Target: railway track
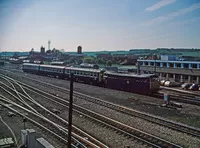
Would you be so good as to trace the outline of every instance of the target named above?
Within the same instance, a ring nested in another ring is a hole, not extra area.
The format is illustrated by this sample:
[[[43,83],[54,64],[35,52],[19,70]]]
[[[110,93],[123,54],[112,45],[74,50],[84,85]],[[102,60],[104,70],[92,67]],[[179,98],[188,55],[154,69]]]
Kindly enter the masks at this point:
[[[140,118],[144,119],[150,122],[158,124],[181,132],[186,133],[193,136],[200,137],[200,129],[198,128],[197,128],[183,124],[169,120],[159,117],[146,113],[135,110],[119,105],[93,97],[77,92],[74,92],[74,96],[78,98],[82,99],[98,104],[109,108],[126,114]],[[62,92],[67,93],[69,92],[69,90],[55,85],[44,82],[38,81],[34,79],[30,78],[27,78],[30,80],[40,84],[44,85],[48,87],[52,87],[53,89],[57,89]],[[33,89],[35,88],[28,85],[21,82],[17,82],[31,89]]]
[[[162,87],[162,86],[160,87],[164,90],[159,91],[158,93],[149,95],[149,96],[154,97],[161,99],[163,99],[164,93],[166,93],[166,89],[169,93],[169,90],[171,95],[171,100],[173,100],[184,103],[195,105],[200,105],[200,95],[199,95],[196,93],[194,93],[182,90],[178,90],[174,89],[173,91],[170,89],[166,87]],[[14,69],[13,71],[22,72],[19,70]],[[7,71],[9,70],[7,69],[3,69]],[[11,72],[12,72],[12,71],[8,71]],[[176,92],[178,93],[173,93]],[[69,91],[68,89],[67,91]]]
[[[39,126],[52,134],[62,141],[67,142],[63,137],[62,139],[63,135],[66,139],[67,135],[67,130],[65,127],[67,123],[66,121],[38,104],[37,105],[41,107],[53,116],[65,123],[65,126],[58,125],[57,123],[53,122],[46,117],[42,115],[37,113],[33,108],[31,112],[30,107],[28,109],[8,99],[1,95],[0,98],[1,101],[12,104],[13,105],[16,107],[21,109],[33,115],[34,116],[39,119],[40,123],[38,121],[31,119],[31,118],[24,115],[22,116],[26,117],[33,123],[37,125],[40,124],[41,126]],[[89,147],[96,148],[100,147],[105,148],[109,147],[107,146],[102,143],[78,128],[74,126],[73,127],[73,134],[72,132],[73,138],[72,136],[73,145],[71,146],[76,147],[78,144],[79,146],[80,147]],[[21,97],[22,100],[22,96],[23,97],[30,101],[30,98],[20,92],[18,92],[14,89],[9,88],[9,86],[6,86],[4,83],[4,87],[0,86],[1,88],[2,89],[10,95],[19,101],[17,96],[16,96],[11,93],[12,91],[16,93],[16,91]],[[11,107],[2,103],[1,104],[5,107],[21,115],[18,111]],[[45,128],[44,127],[48,125],[48,128],[50,123],[50,127],[55,127],[53,128],[55,131],[55,128],[58,129],[58,132],[53,132],[49,129]],[[26,107],[27,105],[24,100],[23,103]],[[41,123],[41,121],[42,119],[45,123]],[[42,125],[46,124],[43,127]],[[84,138],[88,137],[87,138],[87,139]],[[36,103],[35,101],[34,103]],[[61,131],[61,135],[60,133]]]
[[[182,94],[193,96],[197,96],[200,97],[199,91],[190,91],[178,89],[169,87],[160,86],[160,88],[166,90],[171,91],[178,92]]]
[[[33,117],[29,117],[26,115],[22,113],[16,109],[15,109],[9,105],[10,104],[11,103],[4,100],[3,101],[2,99],[0,100],[4,102],[0,102],[0,106],[1,105],[8,109],[14,113],[15,113],[21,116],[21,117],[25,118],[30,122],[40,128],[44,131],[47,132],[47,133],[52,135],[59,140],[67,144],[68,142],[64,137],[63,139],[63,134],[61,137],[61,132],[66,135],[68,133],[65,131],[63,131],[56,126],[49,125],[47,124],[49,123],[45,123],[45,127],[42,122],[41,124],[41,120],[40,123],[37,119],[33,119]],[[76,144],[73,140],[72,145],[73,148],[78,148],[77,143]],[[79,147],[86,147],[80,143],[78,144],[82,145]],[[48,129],[46,126],[48,125]],[[10,103],[8,104],[7,104],[5,103]]]
[[[200,95],[195,94],[191,93],[184,92],[173,90],[163,88],[162,91],[161,89],[157,95],[157,97],[163,98],[163,96],[165,93],[170,94],[170,98],[171,100],[175,100],[175,101],[189,104],[196,105],[200,105]]]
[[[182,147],[180,146],[175,144],[160,138],[150,134],[137,129],[126,125],[117,121],[102,115],[94,112],[90,110],[84,108],[75,104],[74,105],[74,109],[73,109],[76,113],[81,114],[86,117],[105,126],[113,129],[125,135],[133,138],[143,142],[144,143],[150,145],[148,146],[157,147]],[[51,94],[45,92],[23,83],[20,83],[20,84],[23,88],[33,92],[47,99],[49,99],[54,102],[65,107],[68,107],[69,103],[69,102],[61,98],[55,96]]]

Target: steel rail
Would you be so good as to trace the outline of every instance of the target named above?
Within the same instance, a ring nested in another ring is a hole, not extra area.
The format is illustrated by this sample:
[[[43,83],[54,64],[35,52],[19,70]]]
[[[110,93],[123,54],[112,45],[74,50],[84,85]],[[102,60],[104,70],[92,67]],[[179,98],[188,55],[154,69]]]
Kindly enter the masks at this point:
[[[61,140],[67,144],[68,143],[67,140],[66,140],[62,137],[57,134],[44,126],[36,121],[21,113],[13,108],[9,106],[4,103],[0,102],[1,105],[5,107],[19,115],[25,118],[29,121],[41,128],[48,132],[56,137],[60,140]],[[77,148],[79,147],[77,147],[73,144],[72,143],[72,147]]]
[[[97,143],[102,147],[107,147],[107,146],[103,144],[99,141],[89,135],[83,131],[78,128],[74,126],[73,127],[74,129],[80,133],[83,133],[81,134],[85,136],[83,137],[87,137],[88,139],[92,139],[92,141],[96,141],[96,143]],[[41,106],[38,102],[36,105],[37,105],[49,113],[63,122],[67,124],[68,124],[68,122],[61,118],[45,108],[46,107]],[[87,141],[87,142],[89,141],[85,139],[77,135],[76,135],[79,139],[82,139],[80,140],[84,142]],[[30,98],[28,98],[24,95],[20,93],[19,94],[28,99]],[[3,88],[1,87],[3,86],[0,86],[2,89],[8,93],[10,92],[7,91]],[[10,89],[12,88],[7,88]],[[14,95],[13,97],[15,97]]]
[[[90,118],[91,118],[92,115],[92,119],[97,121],[101,123],[117,130],[124,133],[125,134],[129,136],[133,137],[150,145],[154,147],[163,147],[167,146],[178,147],[182,147],[178,145],[177,145],[160,138],[142,131],[126,125],[110,118],[104,116],[96,113],[84,108],[79,106],[75,104],[74,107],[74,111],[81,113],[81,114]],[[59,104],[65,105],[62,103],[64,102],[66,103],[66,107],[68,107],[68,101],[61,99],[60,98],[47,93],[43,91],[37,90],[38,91],[41,93],[46,94],[42,96],[45,97],[49,99],[50,98],[46,96],[48,95],[55,98],[64,101]],[[36,89],[34,88],[28,90],[33,91]],[[54,100],[56,99],[51,99],[52,101],[56,102],[58,102]]]
[[[88,95],[74,91],[74,96],[91,102],[99,104],[112,109],[118,111],[125,113],[129,115],[144,119],[153,123],[155,123],[172,129],[175,130],[192,135],[193,136],[200,137],[200,129],[180,123],[169,120],[156,116],[146,113],[142,112],[119,105],[106,101],[100,99],[95,97],[92,97]],[[27,78],[42,84],[46,84],[45,85],[51,86],[54,88],[58,88],[60,92],[61,91],[66,93],[66,91],[69,92],[69,90],[65,88],[48,83],[44,82],[41,82],[31,78]],[[30,88],[32,89],[35,88],[31,86],[21,82],[17,81],[18,83],[22,85]],[[13,79],[15,82],[16,80]],[[9,78],[11,79],[13,78]]]

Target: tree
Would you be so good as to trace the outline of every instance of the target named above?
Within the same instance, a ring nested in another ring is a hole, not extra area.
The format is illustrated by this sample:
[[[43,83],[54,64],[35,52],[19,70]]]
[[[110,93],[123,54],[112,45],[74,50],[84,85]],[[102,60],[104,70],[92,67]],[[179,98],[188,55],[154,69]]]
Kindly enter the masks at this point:
[[[18,53],[15,52],[13,55],[13,58],[18,58]]]
[[[112,61],[110,60],[109,59],[106,63],[107,66],[112,66]]]
[[[104,64],[105,65],[106,64],[106,60],[103,58],[97,58],[96,61],[97,64]]]
[[[34,49],[33,47],[29,53],[30,55],[34,53]]]
[[[84,58],[84,63],[86,63],[93,64],[93,60],[90,58],[86,58],[85,60]]]
[[[47,50],[46,53],[47,54],[51,54],[53,52],[51,50]]]
[[[64,53],[65,52],[64,49],[61,49],[60,52]]]

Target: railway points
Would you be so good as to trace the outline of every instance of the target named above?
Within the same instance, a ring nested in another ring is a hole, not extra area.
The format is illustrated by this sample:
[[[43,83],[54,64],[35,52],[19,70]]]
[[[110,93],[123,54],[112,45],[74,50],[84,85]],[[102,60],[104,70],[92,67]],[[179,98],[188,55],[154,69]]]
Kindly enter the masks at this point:
[[[75,110],[78,110],[78,112],[83,114],[83,115],[93,119],[101,123],[101,124],[105,124],[105,125],[118,131],[123,133],[124,134],[129,136],[132,137],[136,138],[136,139],[141,141],[151,146],[156,147],[167,147],[171,146],[176,147],[181,147],[177,145],[169,142],[167,141],[152,135],[133,128],[106,117],[90,111],[83,108],[79,106],[75,105],[74,104]],[[45,95],[47,96],[47,94],[49,99],[50,97],[51,96],[46,93]],[[66,103],[68,103],[69,102],[63,101]],[[64,107],[68,107],[68,104],[67,105]],[[56,102],[55,100],[55,96],[54,99],[55,103]],[[62,104],[63,102],[59,103]],[[93,115],[92,116],[92,117],[89,116]]]
[[[30,107],[30,105],[26,103],[26,101],[21,98],[23,97],[40,107],[53,116],[61,120],[67,124],[67,122],[63,119],[59,117],[44,107],[40,104],[39,104],[33,99],[23,90],[24,94],[21,93],[16,90],[16,87],[13,87],[13,89],[9,89],[9,86],[6,86],[5,84],[3,85],[7,88],[3,88],[1,85],[1,88],[12,96],[19,101],[19,99],[17,96],[13,95],[13,92],[15,92],[19,95],[21,96],[20,100],[22,104],[32,109],[32,111],[26,108],[25,108],[19,104],[14,102],[9,99],[2,96],[0,97],[1,101],[11,104],[18,108],[27,112],[35,116],[41,120],[38,120],[33,123],[37,125],[39,125],[37,124],[48,126],[49,127],[54,126],[54,130],[55,128],[59,128],[58,129],[57,133],[59,131],[66,136],[67,135],[66,130],[67,132],[67,129],[53,122],[45,117],[46,116],[42,114],[37,112],[36,111],[33,107]],[[108,147],[94,138],[87,134],[81,130],[75,127],[72,128],[75,128],[77,133],[77,130],[79,134],[77,134],[73,133],[73,143],[73,147],[77,147],[74,145],[77,145],[76,143],[78,142],[78,145],[86,145],[88,147]],[[3,103],[0,104],[6,107],[12,111],[16,113],[21,115],[20,112],[11,107],[8,106]],[[64,138],[56,135],[59,133],[56,134],[47,129],[47,128],[45,129],[44,126],[39,126],[41,127],[52,134],[63,141]],[[33,122],[34,121],[29,119],[32,119],[27,117],[28,116],[23,115],[26,119],[28,119]],[[80,136],[88,137],[86,138],[92,140],[92,142],[90,142],[90,141]],[[43,120],[45,121],[45,123],[37,122],[40,121]],[[98,146],[95,144],[93,144],[94,142],[98,143]],[[49,124],[51,124],[51,126],[48,125]],[[80,140],[82,142],[79,142],[79,140]],[[75,139],[77,138],[77,139],[80,139],[78,140]],[[1,84],[3,84],[2,81]],[[81,135],[81,136],[78,135],[82,134]],[[65,140],[64,140],[65,142],[67,141]],[[20,86],[19,84],[18,86]],[[83,143],[85,144],[82,144]]]
[[[49,85],[48,87],[50,87]],[[53,87],[54,87],[54,86],[53,85]],[[66,93],[66,90],[65,91]],[[60,96],[60,95],[59,94],[59,96]]]

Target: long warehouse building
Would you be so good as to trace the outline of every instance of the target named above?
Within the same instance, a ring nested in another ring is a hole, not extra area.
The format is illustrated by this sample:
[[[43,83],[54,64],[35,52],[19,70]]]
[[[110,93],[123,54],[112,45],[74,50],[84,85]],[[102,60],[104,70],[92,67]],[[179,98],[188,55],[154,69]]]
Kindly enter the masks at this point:
[[[155,73],[161,78],[159,79],[173,80],[179,82],[187,82],[200,84],[200,62],[198,61],[176,61],[158,60],[138,60],[138,61],[140,65],[140,71],[143,73]]]

